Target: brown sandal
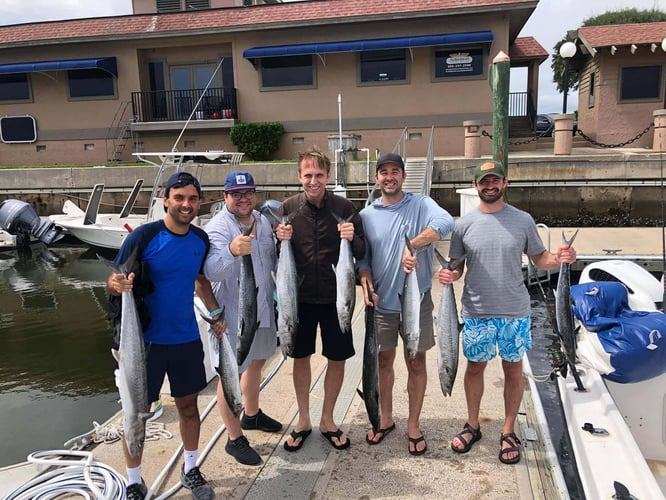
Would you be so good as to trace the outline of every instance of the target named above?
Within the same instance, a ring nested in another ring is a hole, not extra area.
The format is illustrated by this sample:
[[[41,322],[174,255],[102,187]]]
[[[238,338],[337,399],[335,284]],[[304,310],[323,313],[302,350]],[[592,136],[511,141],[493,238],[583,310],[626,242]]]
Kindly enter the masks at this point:
[[[499,459],[502,463],[509,464],[514,464],[519,462],[521,457],[519,445],[520,447],[521,442],[514,432],[505,434],[501,434],[500,443]],[[519,453],[515,457],[511,458],[505,458],[505,455],[509,454],[515,452]],[[510,446],[506,448],[502,448],[504,441]]]
[[[463,444],[463,448],[456,448],[453,443],[453,440],[451,443],[451,447],[454,452],[459,453],[465,453],[469,452],[475,442],[479,441],[482,437],[480,426],[476,429],[472,428],[469,423],[465,423],[463,431],[462,431],[455,436],[459,442]],[[462,436],[469,435],[473,437],[468,441]]]

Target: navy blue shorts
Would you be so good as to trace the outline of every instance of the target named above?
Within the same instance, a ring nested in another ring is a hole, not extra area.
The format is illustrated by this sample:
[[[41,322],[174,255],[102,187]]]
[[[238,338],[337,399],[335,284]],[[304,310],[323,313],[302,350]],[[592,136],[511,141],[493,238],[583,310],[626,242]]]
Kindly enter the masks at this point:
[[[176,398],[198,393],[207,386],[205,369],[203,346],[201,340],[197,340],[183,344],[147,344],[147,366],[148,400],[152,402],[160,399],[160,393],[164,380],[164,376],[168,374],[172,397]]]
[[[295,338],[292,358],[304,358],[315,353],[317,326],[320,326],[322,341],[322,355],[331,361],[343,361],[352,357],[355,353],[352,335],[343,333],[339,326],[336,307],[336,303],[328,304],[315,304],[299,303],[298,308],[299,323]]]

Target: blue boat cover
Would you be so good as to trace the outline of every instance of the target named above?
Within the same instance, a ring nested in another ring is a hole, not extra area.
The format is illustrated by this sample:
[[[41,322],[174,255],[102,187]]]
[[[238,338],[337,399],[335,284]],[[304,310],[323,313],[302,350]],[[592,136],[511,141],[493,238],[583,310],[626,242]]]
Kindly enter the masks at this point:
[[[666,315],[660,312],[633,311],[628,306],[627,290],[622,283],[596,281],[571,287],[572,310],[575,316],[585,327],[588,331],[596,333],[603,348],[610,356],[614,371],[603,376],[618,383],[631,383],[649,379],[660,375],[666,371]]]
[[[257,47],[246,49],[243,53],[244,58],[249,59],[332,53],[353,52],[431,46],[442,46],[475,43],[488,43],[493,41],[493,31],[482,31],[480,32],[470,32],[401,37],[343,41]]]

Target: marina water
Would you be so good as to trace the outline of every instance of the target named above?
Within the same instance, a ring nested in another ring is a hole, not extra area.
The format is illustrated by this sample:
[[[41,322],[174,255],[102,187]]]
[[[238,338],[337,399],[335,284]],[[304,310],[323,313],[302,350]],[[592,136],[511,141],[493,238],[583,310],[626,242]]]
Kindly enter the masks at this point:
[[[30,452],[46,449],[62,449],[64,442],[93,428],[93,421],[103,423],[120,409],[112,371],[116,365],[111,355],[111,327],[106,318],[107,298],[105,284],[109,271],[88,247],[46,247],[40,243],[23,250],[5,250],[0,252],[0,466],[24,461]]]

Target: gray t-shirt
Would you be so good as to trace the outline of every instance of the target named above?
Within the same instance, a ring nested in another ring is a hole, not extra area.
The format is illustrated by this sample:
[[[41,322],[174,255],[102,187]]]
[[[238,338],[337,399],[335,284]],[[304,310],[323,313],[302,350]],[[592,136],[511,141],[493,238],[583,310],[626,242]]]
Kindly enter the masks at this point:
[[[477,208],[469,212],[457,221],[452,235],[449,254],[454,259],[466,255],[466,270],[462,301],[462,316],[470,318],[487,318],[494,317],[517,318],[528,316],[530,312],[530,303],[529,294],[523,280],[522,265],[522,255],[536,256],[545,250],[533,218],[527,213],[507,204],[497,213],[485,213]]]

